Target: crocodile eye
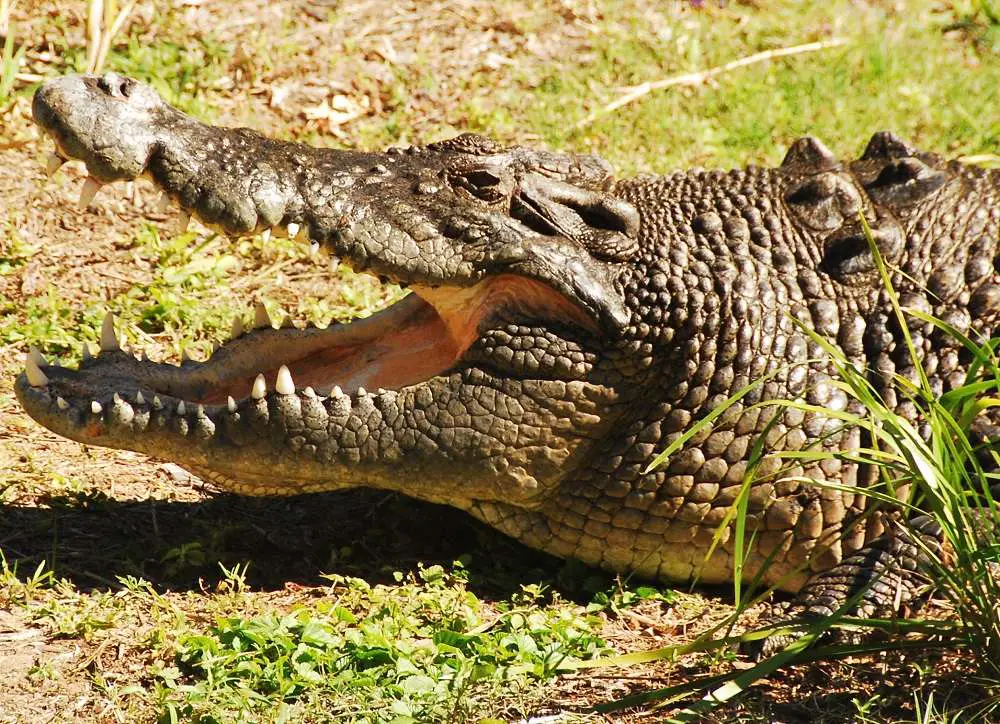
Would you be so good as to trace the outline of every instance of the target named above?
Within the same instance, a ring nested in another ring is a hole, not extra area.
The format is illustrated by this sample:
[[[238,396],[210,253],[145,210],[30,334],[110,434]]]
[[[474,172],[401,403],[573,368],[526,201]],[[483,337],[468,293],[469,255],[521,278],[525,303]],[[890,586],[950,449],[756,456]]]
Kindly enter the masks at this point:
[[[453,184],[465,190],[476,197],[488,202],[499,201],[503,196],[501,185],[502,179],[497,175],[485,169],[477,169],[455,174],[452,178]]]
[[[477,170],[461,175],[471,186],[479,188],[488,188],[497,186],[500,182],[500,178],[488,171],[482,170]]]

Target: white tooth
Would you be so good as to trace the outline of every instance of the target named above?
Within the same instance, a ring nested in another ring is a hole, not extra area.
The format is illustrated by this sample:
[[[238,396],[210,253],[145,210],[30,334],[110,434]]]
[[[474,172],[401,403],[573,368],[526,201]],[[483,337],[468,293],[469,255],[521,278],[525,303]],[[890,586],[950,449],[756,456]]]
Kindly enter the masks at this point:
[[[49,381],[47,377],[42,371],[32,356],[30,354],[25,357],[25,373],[30,385],[34,387],[44,387]]]
[[[79,207],[85,209],[90,206],[96,195],[103,185],[93,177],[88,176],[81,190],[79,201]]]
[[[119,350],[119,344],[115,334],[114,323],[114,318],[112,313],[108,312],[103,320],[100,339],[100,350],[103,352]]]
[[[265,228],[261,233],[261,238],[265,243],[269,242],[271,237],[271,233],[272,233],[270,228]]]
[[[101,404],[95,400],[91,404],[91,412],[96,415],[101,413],[103,409]]]
[[[265,306],[262,302],[258,302],[255,306],[255,314],[254,327],[257,329],[272,327],[272,323]]]
[[[63,159],[54,152],[51,152],[47,155],[45,165],[46,175],[49,177],[53,176],[61,167],[64,163]]]
[[[236,339],[243,335],[244,329],[242,321],[239,316],[234,316],[231,327],[231,338]]]
[[[331,256],[329,263],[329,271],[332,273],[336,272],[340,264],[340,259],[336,256]]]
[[[359,396],[363,396],[367,395],[367,391],[366,390],[363,386],[359,386],[357,390],[357,395]]]
[[[332,390],[331,392],[332,396],[337,397],[344,395],[342,389],[339,385],[335,385]]]
[[[293,380],[289,370],[286,365],[281,365],[278,372],[275,385],[275,389],[279,394],[286,395],[290,395],[295,393],[295,388]]]
[[[154,394],[152,402],[152,407],[158,410],[162,409],[163,405],[161,400],[158,395]]]
[[[258,400],[264,398],[267,392],[266,383],[263,374],[259,374],[255,379],[252,387],[251,394],[252,398]]]
[[[178,402],[176,410],[176,414],[179,416],[186,416],[186,407],[185,402],[182,400]]]
[[[191,214],[186,210],[182,210],[177,223],[178,227],[178,234],[186,233],[189,224],[191,219]]]
[[[156,202],[155,211],[158,213],[163,214],[168,210],[171,199],[169,195],[166,191],[162,191]]]
[[[89,344],[90,343],[84,342],[82,344],[82,360],[89,360],[92,356]]]
[[[137,391],[136,393],[135,400],[137,405],[143,405],[145,404],[145,400],[143,395],[142,395],[141,391]]]
[[[70,405],[65,399],[60,396],[58,396],[56,401],[58,409],[62,411],[68,410]]]
[[[300,224],[292,222],[287,225],[287,231],[289,239],[294,239],[298,234],[300,230]]]
[[[232,396],[227,396],[227,408],[230,413],[235,413],[237,410],[237,406],[236,402]]]
[[[308,386],[303,389],[303,395],[306,397],[316,397],[316,394],[314,390],[311,386]]]
[[[35,346],[31,345],[28,354],[34,361],[39,367],[48,366],[48,363],[46,359]]]
[[[320,245],[318,241],[313,241],[310,248],[310,253],[314,256],[319,253],[320,249]]]

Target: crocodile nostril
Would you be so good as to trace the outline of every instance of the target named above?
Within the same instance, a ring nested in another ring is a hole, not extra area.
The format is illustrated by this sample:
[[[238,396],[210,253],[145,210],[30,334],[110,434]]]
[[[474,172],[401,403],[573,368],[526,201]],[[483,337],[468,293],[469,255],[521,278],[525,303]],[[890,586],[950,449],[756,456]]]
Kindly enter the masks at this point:
[[[129,97],[134,82],[129,78],[121,76],[115,73],[106,73],[99,78],[97,84],[100,89],[112,97]]]

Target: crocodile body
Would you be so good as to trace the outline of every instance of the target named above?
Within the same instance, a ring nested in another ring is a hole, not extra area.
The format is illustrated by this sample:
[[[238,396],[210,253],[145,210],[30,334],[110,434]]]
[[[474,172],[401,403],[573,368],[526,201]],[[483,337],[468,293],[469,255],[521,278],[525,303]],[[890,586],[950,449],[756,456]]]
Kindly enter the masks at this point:
[[[859,217],[864,214],[904,306],[932,313],[973,337],[991,337],[1000,313],[1000,278],[996,266],[1000,228],[1000,175],[919,151],[888,132],[875,134],[859,160],[843,162],[812,137],[794,143],[781,166],[616,179],[601,159],[510,147],[471,134],[420,148],[374,153],[320,149],[274,141],[249,130],[208,127],[172,109],[143,84],[111,74],[49,81],[35,96],[35,116],[64,159],[82,159],[95,186],[147,175],[187,212],[232,235],[287,233],[317,244],[355,268],[410,287],[412,295],[368,320],[322,329],[272,328],[265,315],[203,362],[174,366],[138,360],[118,349],[108,324],[99,354],[75,371],[47,366],[34,355],[15,389],[28,414],[58,433],[86,443],[131,449],[174,461],[224,488],[248,494],[287,494],[368,485],[456,506],[534,548],[611,569],[667,580],[731,581],[735,545],[727,525],[759,435],[766,451],[848,451],[864,445],[859,428],[844,426],[837,413],[862,411],[834,382],[834,365],[807,330],[814,330],[869,374],[894,411],[919,424],[914,404],[896,391],[893,377],[916,378]],[[743,574],[795,592],[817,573],[839,569],[885,539],[882,519],[864,515],[870,470],[842,458],[788,461],[766,456],[754,472],[746,526],[756,535]],[[964,381],[969,359],[951,338],[914,319],[909,331],[935,392],[943,393]],[[681,446],[661,468],[646,470],[656,455],[754,380],[760,383]],[[804,408],[759,404],[772,400],[802,400]]]

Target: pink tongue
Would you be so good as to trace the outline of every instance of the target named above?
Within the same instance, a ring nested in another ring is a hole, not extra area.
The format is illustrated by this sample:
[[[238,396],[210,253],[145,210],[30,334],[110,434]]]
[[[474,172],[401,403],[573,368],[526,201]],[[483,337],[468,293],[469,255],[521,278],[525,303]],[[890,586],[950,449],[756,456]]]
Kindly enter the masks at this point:
[[[450,369],[477,338],[484,320],[500,309],[523,312],[525,316],[567,320],[592,328],[594,323],[580,308],[543,283],[512,275],[502,275],[489,278],[469,288],[412,286],[413,292],[428,304],[417,302],[415,311],[394,315],[387,310],[365,321],[377,323],[365,333],[363,341],[345,337],[340,345],[335,338],[331,339],[331,346],[287,363],[297,389],[309,386],[324,395],[336,385],[349,395],[361,387],[371,390],[382,388],[397,390],[426,380]],[[246,377],[217,388],[197,402],[221,405],[229,394],[236,399],[248,397],[254,377]],[[277,367],[264,371],[268,389],[274,389]],[[378,315],[385,315],[382,322],[377,322]]]

